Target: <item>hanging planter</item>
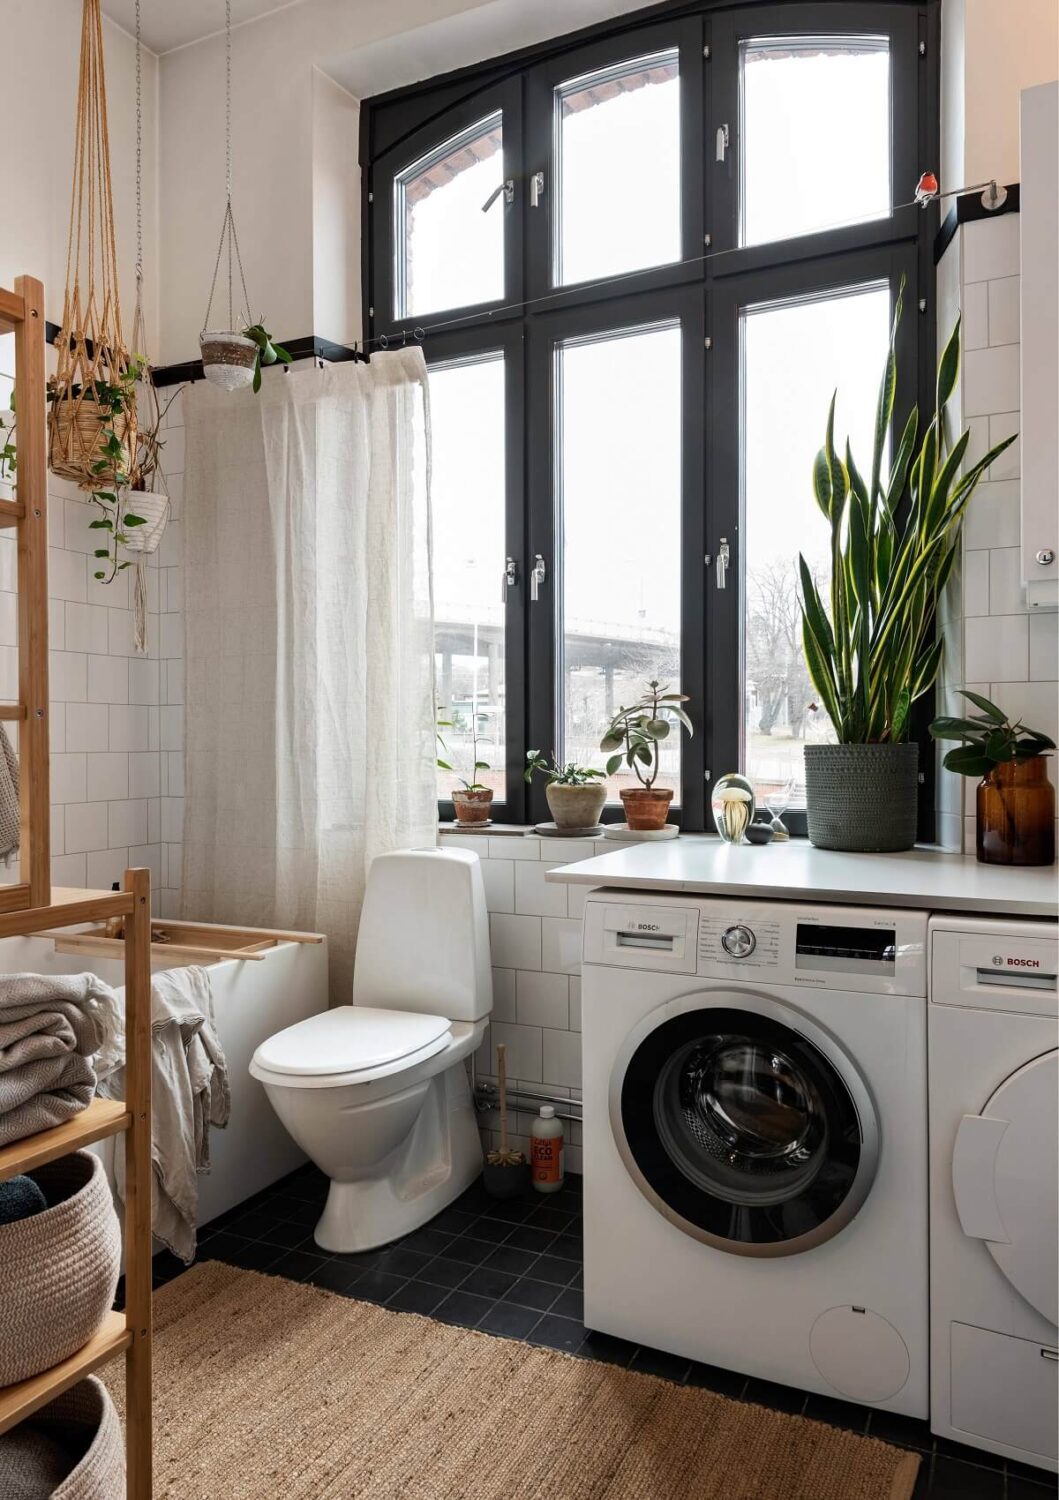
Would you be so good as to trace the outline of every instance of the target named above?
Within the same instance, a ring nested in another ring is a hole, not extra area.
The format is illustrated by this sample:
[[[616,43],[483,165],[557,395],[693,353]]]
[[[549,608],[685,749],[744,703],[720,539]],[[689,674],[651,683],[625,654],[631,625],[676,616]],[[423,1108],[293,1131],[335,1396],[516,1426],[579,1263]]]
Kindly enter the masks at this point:
[[[140,369],[124,343],[117,270],[100,0],[83,0],[82,25],[74,168],[62,327],[56,341],[58,352],[57,371],[49,382],[49,468],[87,491],[120,486],[132,472],[137,446],[135,386]]]
[[[289,352],[273,340],[261,321],[250,323],[249,302],[232,206],[231,95],[231,0],[226,0],[226,204],[203,330],[199,337],[204,377],[227,392],[251,387],[256,392],[260,389],[262,365],[292,362]],[[227,264],[228,302],[228,328],[218,329],[209,327],[219,270],[225,259]],[[240,323],[235,318],[233,290],[235,268],[238,272],[246,314]]]

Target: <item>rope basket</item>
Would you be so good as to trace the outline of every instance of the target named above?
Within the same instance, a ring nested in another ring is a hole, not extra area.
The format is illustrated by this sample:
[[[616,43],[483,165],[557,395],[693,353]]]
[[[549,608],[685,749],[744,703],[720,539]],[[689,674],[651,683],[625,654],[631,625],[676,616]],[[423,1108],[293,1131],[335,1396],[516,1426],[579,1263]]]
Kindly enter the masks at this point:
[[[96,490],[113,484],[131,472],[137,450],[137,427],[134,413],[111,413],[96,401],[82,396],[60,396],[52,401],[50,409],[50,469],[57,476],[71,480],[85,490]],[[112,430],[121,445],[121,458],[111,459],[102,451]],[[93,466],[102,461],[105,466],[97,472]]]
[[[113,1302],[120,1267],[121,1235],[111,1193],[100,1158],[82,1150],[38,1168],[31,1174],[46,1196],[48,1208],[30,1217],[0,1226],[0,1306],[3,1310],[3,1335],[0,1339],[0,1387],[30,1378],[75,1353],[93,1336]]]
[[[45,1495],[54,1500],[125,1500],[124,1452],[120,1421],[108,1391],[98,1379],[90,1376],[56,1398],[0,1440],[0,1492],[6,1500],[40,1500]]]

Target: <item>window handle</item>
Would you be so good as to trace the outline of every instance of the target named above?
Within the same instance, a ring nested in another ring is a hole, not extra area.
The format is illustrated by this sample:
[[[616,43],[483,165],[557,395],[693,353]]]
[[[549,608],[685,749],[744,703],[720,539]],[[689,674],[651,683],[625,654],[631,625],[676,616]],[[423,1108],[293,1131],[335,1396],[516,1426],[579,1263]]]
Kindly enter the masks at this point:
[[[515,188],[514,179],[510,178],[500,183],[489,196],[482,206],[482,212],[486,213],[503,192],[505,203],[509,205],[514,201]]]
[[[530,207],[535,208],[540,207],[540,202],[545,190],[545,176],[543,171],[537,171],[530,177]]]
[[[502,578],[502,602],[507,602],[509,588],[517,586],[519,581],[517,560],[512,557],[507,557]]]
[[[716,557],[714,561],[716,586],[720,590],[724,590],[726,586],[727,571],[730,563],[730,547],[726,537],[721,537]]]
[[[539,586],[545,581],[547,575],[545,561],[541,553],[536,553],[534,563],[530,578],[530,596],[532,602],[539,602]]]
[[[725,123],[718,127],[716,134],[716,161],[722,164],[726,161],[730,140],[729,124]]]

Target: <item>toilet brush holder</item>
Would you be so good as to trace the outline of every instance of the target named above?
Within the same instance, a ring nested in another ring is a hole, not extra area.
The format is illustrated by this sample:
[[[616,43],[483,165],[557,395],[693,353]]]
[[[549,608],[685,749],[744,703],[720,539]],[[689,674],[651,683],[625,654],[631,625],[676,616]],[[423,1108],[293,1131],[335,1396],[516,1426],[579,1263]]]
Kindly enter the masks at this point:
[[[483,1185],[490,1196],[499,1199],[512,1199],[528,1191],[530,1183],[530,1169],[524,1153],[509,1148],[506,1084],[506,1044],[497,1044],[500,1147],[488,1153],[483,1170]]]

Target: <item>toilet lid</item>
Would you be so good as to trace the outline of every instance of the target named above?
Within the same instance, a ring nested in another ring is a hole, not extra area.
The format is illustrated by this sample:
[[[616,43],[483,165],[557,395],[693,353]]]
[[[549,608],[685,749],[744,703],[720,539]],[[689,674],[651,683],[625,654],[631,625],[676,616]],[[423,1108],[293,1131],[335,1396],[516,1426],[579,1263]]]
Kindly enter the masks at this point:
[[[435,1015],[358,1006],[341,1006],[312,1016],[273,1035],[258,1048],[254,1060],[259,1066],[277,1073],[302,1076],[347,1073],[378,1067],[418,1052],[445,1034],[450,1028],[450,1020]]]

